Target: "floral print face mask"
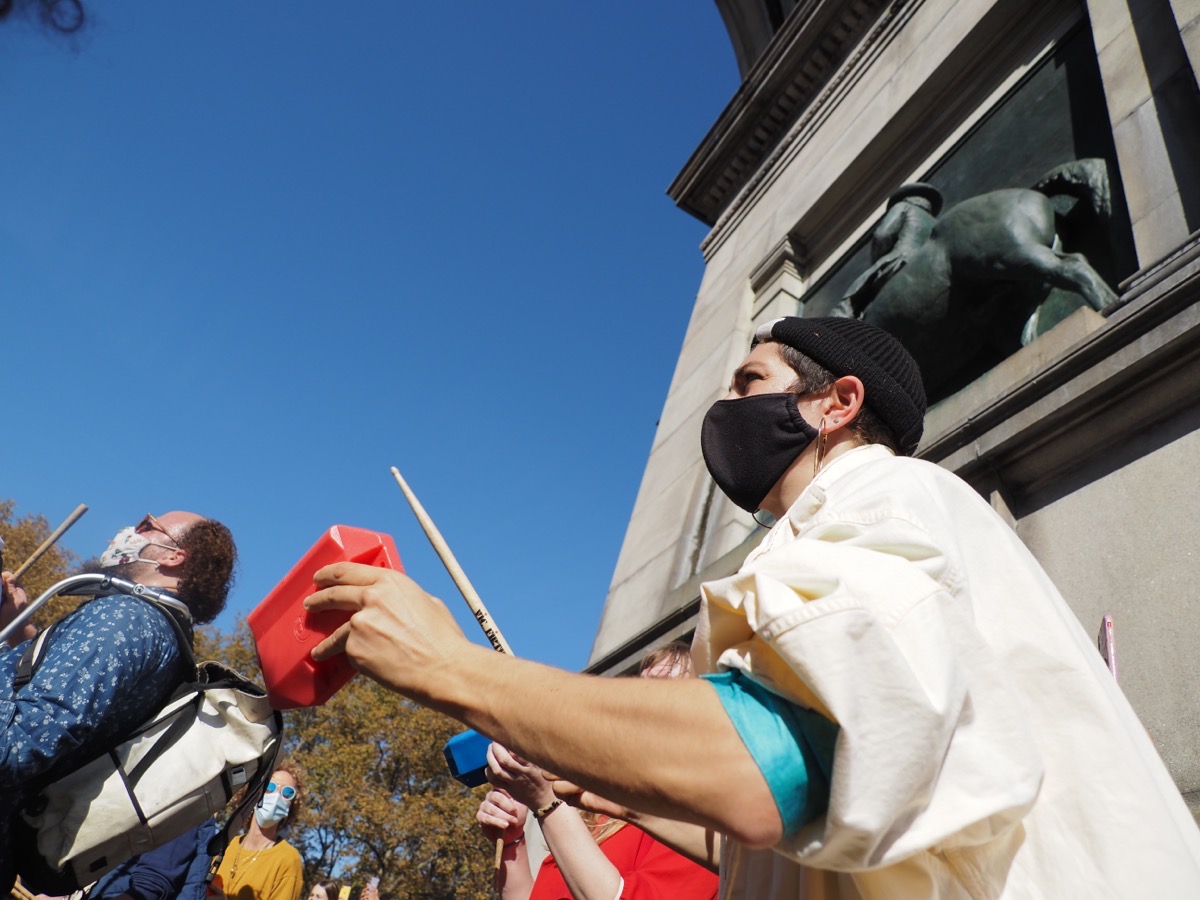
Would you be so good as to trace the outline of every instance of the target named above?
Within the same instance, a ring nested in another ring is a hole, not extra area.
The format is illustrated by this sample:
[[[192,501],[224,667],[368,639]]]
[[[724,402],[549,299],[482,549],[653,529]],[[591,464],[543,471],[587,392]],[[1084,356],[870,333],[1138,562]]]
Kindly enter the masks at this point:
[[[141,562],[157,566],[158,562],[141,558],[141,553],[145,547],[150,545],[163,547],[167,549],[176,549],[166,545],[153,542],[143,534],[137,532],[134,525],[122,529],[114,536],[109,545],[99,559],[100,568],[110,568],[128,563]]]

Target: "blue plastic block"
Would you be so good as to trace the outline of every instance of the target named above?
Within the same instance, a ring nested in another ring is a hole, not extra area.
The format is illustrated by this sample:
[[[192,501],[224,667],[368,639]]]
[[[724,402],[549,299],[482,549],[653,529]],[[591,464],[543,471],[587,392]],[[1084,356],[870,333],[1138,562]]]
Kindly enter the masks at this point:
[[[444,747],[443,752],[453,777],[466,786],[473,787],[486,783],[486,755],[491,739],[473,730],[468,730],[452,737]]]

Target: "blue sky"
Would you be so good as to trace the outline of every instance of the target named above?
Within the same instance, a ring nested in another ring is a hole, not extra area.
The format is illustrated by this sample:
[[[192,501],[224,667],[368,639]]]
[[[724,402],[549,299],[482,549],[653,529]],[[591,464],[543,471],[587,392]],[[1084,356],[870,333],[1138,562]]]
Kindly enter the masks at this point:
[[[240,577],[221,627],[248,613],[329,525],[353,525],[391,532],[410,574],[450,605],[473,640],[484,641],[388,473],[397,465],[434,519],[517,654],[574,670],[585,665],[702,271],[703,226],[676,208],[663,192],[738,87],[735,59],[713,2],[500,3],[206,3],[93,0],[87,32],[74,40],[48,36],[18,22],[0,26],[0,111],[4,172],[0,206],[0,265],[6,297],[0,329],[6,423],[0,494],[57,524],[81,501],[91,508],[63,542],[82,556],[100,551],[113,532],[150,512],[189,508],[229,523],[241,549]]]

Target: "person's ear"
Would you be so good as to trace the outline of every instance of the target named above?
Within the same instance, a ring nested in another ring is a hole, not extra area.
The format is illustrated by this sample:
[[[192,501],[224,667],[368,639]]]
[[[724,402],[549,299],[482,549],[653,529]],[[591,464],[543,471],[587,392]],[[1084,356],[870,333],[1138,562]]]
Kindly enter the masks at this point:
[[[839,378],[831,385],[821,409],[825,420],[825,430],[831,434],[847,426],[857,418],[865,401],[865,388],[858,376],[848,375]]]
[[[159,548],[165,550],[164,554],[155,560],[158,564],[160,571],[167,569],[173,569],[181,567],[188,557],[188,551],[181,548]]]

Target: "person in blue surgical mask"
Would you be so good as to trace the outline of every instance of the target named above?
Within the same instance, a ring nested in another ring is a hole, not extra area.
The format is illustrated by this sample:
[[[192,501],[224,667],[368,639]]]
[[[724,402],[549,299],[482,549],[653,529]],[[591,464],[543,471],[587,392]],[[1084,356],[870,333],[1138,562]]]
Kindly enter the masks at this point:
[[[281,831],[298,816],[302,801],[302,774],[296,765],[287,762],[276,770],[248,821],[246,832],[232,839],[221,862],[213,887],[218,886],[228,900],[299,900],[303,890],[303,861],[297,849],[281,837]]]

